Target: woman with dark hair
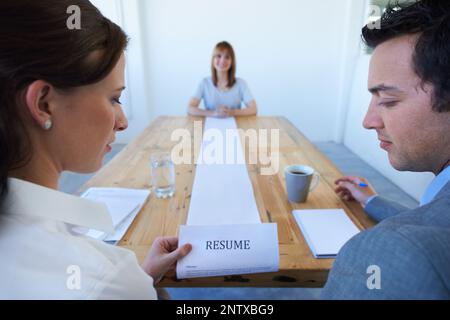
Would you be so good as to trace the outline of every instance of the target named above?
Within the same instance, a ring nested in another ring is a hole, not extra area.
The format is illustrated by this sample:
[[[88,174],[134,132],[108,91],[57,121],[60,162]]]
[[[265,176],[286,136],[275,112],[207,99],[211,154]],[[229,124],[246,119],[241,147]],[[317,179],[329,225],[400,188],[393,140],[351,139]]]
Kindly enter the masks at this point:
[[[0,1],[0,241],[0,299],[156,299],[156,293],[153,285],[182,257],[190,251],[190,244],[177,249],[177,238],[159,238],[154,242],[141,268],[138,263],[135,254],[128,250],[108,245],[100,241],[75,233],[73,228],[81,226],[111,232],[112,224],[106,208],[88,200],[58,192],[58,180],[62,171],[89,173],[99,169],[105,154],[110,151],[116,132],[127,129],[127,120],[120,105],[120,95],[124,88],[125,49],[128,39],[121,29],[106,18],[87,0]],[[67,8],[78,5],[81,13],[81,29],[70,30],[67,26]]]
[[[228,42],[220,42],[215,46],[212,57],[211,66],[211,77],[206,78],[201,81],[196,92],[189,102],[188,114],[195,116],[208,116],[221,118],[239,116],[252,116],[257,114],[257,105],[245,81],[235,76],[236,72],[236,60],[233,48]],[[202,98],[206,108],[206,111],[199,108]],[[243,102],[247,108],[240,109]]]

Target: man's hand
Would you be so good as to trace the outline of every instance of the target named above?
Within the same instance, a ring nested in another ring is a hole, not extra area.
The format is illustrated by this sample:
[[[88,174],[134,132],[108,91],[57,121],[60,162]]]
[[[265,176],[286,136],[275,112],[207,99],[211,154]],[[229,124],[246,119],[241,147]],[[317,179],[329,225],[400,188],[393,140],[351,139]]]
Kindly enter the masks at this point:
[[[366,202],[371,196],[375,194],[366,179],[361,177],[345,176],[335,181],[336,186],[335,191],[341,199],[348,201],[353,201],[355,200],[361,203],[364,208]],[[367,187],[362,187],[358,185],[361,183],[367,185]]]
[[[185,256],[192,250],[192,246],[190,244],[186,244],[178,249],[178,237],[158,237],[153,243],[142,266],[145,272],[153,278],[155,284],[159,282],[168,271],[175,269],[176,263],[177,261]]]

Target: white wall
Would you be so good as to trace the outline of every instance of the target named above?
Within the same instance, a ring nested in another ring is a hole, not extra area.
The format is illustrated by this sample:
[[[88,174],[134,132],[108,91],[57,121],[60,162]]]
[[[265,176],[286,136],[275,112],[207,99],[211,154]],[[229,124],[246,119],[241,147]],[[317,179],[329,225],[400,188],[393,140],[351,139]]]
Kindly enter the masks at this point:
[[[152,120],[147,92],[148,85],[144,67],[148,63],[144,55],[143,34],[145,30],[142,26],[142,19],[140,19],[140,15],[142,4],[142,0],[90,0],[103,14],[123,28],[129,37],[130,41],[126,51],[126,57],[125,84],[127,88],[122,94],[121,99],[124,111],[128,119],[129,126],[127,130],[116,134],[116,143],[127,143],[142,132],[142,131]]]
[[[130,117],[130,128],[118,138],[120,143],[129,141],[146,127],[150,121],[160,115],[185,115],[187,102],[202,78],[209,75],[211,54],[214,45],[223,39],[231,42],[235,48],[238,62],[237,74],[246,80],[258,103],[261,115],[283,115],[294,123],[310,140],[317,141],[331,140],[345,143],[350,149],[412,196],[418,199],[431,179],[431,174],[401,173],[392,169],[384,151],[380,149],[375,133],[363,129],[362,122],[370,97],[367,91],[367,73],[370,56],[364,55],[360,47],[360,30],[365,21],[366,6],[369,0],[325,0],[319,1],[299,0],[119,0],[94,0],[101,8],[104,13],[123,26],[131,38],[131,43],[127,53],[127,112]]]

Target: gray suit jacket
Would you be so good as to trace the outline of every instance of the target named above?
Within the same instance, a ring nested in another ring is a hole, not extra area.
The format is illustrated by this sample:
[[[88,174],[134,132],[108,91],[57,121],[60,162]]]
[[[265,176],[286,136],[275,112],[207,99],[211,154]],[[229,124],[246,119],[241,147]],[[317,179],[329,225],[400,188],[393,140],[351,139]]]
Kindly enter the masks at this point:
[[[440,192],[431,203],[415,209],[407,209],[382,198],[378,197],[372,200],[366,208],[369,215],[381,222],[372,229],[362,232],[353,238],[341,249],[330,273],[325,287],[322,292],[322,298],[327,299],[450,299],[450,182]],[[373,288],[375,274],[379,275],[379,288]],[[379,273],[367,268],[372,266],[379,267]]]

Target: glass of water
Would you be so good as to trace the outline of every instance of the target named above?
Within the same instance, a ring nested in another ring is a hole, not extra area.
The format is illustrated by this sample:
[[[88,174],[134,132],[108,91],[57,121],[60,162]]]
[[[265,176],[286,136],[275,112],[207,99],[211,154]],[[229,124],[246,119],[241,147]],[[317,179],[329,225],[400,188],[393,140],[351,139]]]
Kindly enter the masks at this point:
[[[165,198],[172,197],[175,192],[175,169],[174,164],[171,159],[169,152],[159,152],[151,154],[151,175],[152,189],[155,194],[158,198]]]

